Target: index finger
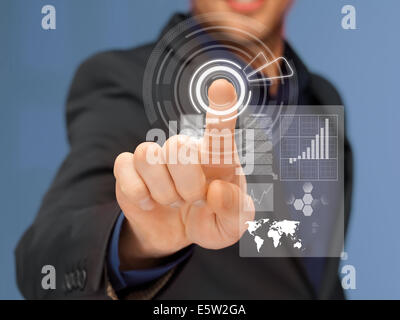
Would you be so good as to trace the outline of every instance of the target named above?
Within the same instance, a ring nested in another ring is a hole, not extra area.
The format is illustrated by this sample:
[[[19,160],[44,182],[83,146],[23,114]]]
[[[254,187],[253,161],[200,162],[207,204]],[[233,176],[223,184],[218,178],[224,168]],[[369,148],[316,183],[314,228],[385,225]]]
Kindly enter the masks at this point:
[[[233,174],[232,169],[237,166],[237,156],[234,135],[235,131],[237,110],[233,108],[237,102],[237,95],[234,86],[228,81],[224,79],[217,79],[211,85],[208,90],[209,106],[206,116],[206,129],[204,135],[202,149],[202,162],[204,159],[207,163],[204,166],[208,174],[212,173],[212,176],[219,177]],[[218,173],[215,169],[219,169]]]
[[[208,90],[209,109],[206,115],[206,130],[210,131],[214,129],[221,131],[225,129],[230,131],[233,135],[236,123],[236,118],[237,110],[229,111],[237,102],[237,96],[236,91],[234,87],[228,80],[222,79],[216,79],[210,86]]]

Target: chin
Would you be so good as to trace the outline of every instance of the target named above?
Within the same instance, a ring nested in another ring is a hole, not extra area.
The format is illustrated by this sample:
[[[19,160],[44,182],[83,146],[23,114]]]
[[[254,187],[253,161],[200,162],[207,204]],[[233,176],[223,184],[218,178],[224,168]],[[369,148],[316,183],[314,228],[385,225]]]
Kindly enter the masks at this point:
[[[279,0],[281,3],[276,3],[275,0],[196,0],[194,14],[205,15],[218,15],[218,25],[226,26],[233,29],[236,28],[249,33],[264,41],[281,30],[286,12],[292,0]],[[237,33],[229,30],[229,36],[239,41],[249,41],[244,39]],[[212,24],[217,25],[215,19]]]
[[[235,40],[240,42],[245,43],[251,42],[248,35],[244,35],[246,33],[262,41],[268,40],[268,39],[278,28],[278,24],[271,23],[271,20],[267,21],[269,23],[263,23],[266,21],[264,19],[260,19],[260,17],[255,16],[238,14],[233,12],[215,12],[203,15],[206,17],[214,17],[206,24],[216,26],[220,26],[227,27],[226,31],[226,35],[231,38]]]

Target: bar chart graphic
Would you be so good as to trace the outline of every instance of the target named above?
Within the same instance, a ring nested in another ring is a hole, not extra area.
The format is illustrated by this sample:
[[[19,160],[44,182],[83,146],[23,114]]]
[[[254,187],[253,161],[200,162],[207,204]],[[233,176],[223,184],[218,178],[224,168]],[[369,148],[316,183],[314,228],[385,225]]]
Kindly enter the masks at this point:
[[[338,178],[338,119],[337,115],[285,115],[280,117],[280,174],[281,180],[303,180],[336,181]]]

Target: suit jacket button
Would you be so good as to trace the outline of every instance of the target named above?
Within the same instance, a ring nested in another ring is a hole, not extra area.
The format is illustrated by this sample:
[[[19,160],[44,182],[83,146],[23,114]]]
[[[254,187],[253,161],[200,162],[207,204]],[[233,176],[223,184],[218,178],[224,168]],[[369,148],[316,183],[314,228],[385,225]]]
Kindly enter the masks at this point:
[[[72,284],[70,278],[70,274],[68,273],[67,272],[64,276],[64,280],[65,286],[68,292],[72,290]]]
[[[85,269],[81,269],[77,274],[78,285],[79,289],[83,290],[85,288],[86,282],[87,274]]]
[[[71,284],[73,290],[76,290],[78,287],[78,279],[77,270],[73,271],[75,272],[71,272],[70,276],[70,280]]]

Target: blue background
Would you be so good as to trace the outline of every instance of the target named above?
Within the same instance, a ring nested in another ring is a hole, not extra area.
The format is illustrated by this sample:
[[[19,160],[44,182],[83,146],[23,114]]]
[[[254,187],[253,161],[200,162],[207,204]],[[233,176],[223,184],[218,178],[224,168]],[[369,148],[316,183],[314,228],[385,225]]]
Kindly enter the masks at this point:
[[[22,233],[32,221],[38,209],[40,202],[67,150],[64,116],[64,104],[68,88],[75,69],[82,60],[100,50],[129,47],[153,40],[172,12],[187,9],[189,0],[84,0],[1,0],[0,5],[0,138],[1,153],[0,162],[1,174],[0,185],[1,205],[0,242],[0,299],[17,299],[21,297],[16,287],[13,250]],[[354,265],[357,271],[357,289],[347,291],[348,298],[400,298],[400,242],[398,236],[400,223],[399,196],[399,133],[400,112],[397,104],[400,45],[398,38],[400,2],[396,0],[334,0],[328,1],[298,0],[289,17],[287,33],[289,39],[311,69],[328,77],[339,89],[345,101],[349,134],[355,153],[355,180],[352,218],[346,247],[349,257],[344,263]],[[57,30],[44,32],[41,27],[41,7],[47,4],[55,5],[57,12]],[[342,30],[341,25],[341,7],[346,4],[353,4],[357,10],[357,30]]]

